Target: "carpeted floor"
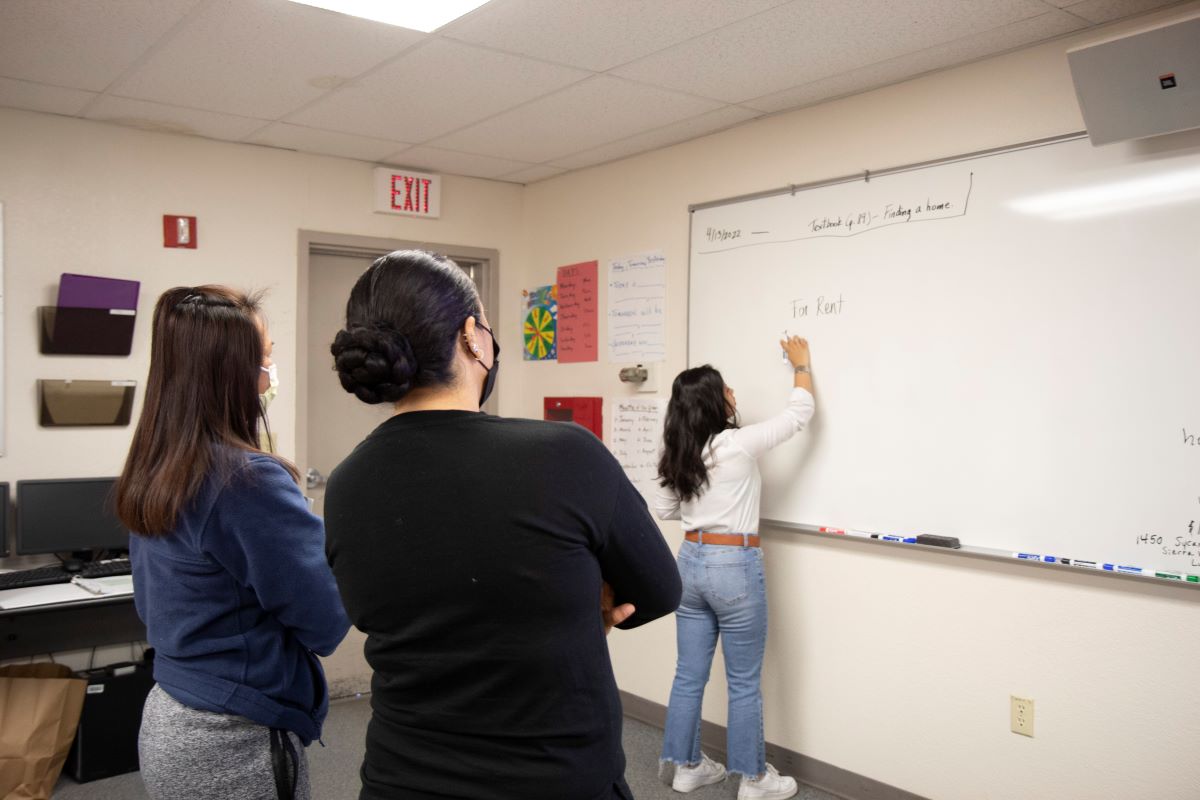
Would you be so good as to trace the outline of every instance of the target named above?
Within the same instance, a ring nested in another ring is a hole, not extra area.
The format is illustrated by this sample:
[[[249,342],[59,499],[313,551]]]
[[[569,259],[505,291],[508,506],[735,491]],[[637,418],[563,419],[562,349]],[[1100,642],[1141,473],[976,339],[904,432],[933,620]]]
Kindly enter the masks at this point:
[[[358,771],[363,753],[363,739],[370,714],[369,704],[366,697],[334,701],[323,734],[326,747],[315,744],[307,750],[313,789],[313,800],[357,800],[359,787]],[[685,796],[675,793],[658,779],[658,758],[662,737],[662,730],[627,718],[624,725],[624,744],[627,760],[626,778],[637,800],[680,800]],[[65,776],[60,779],[53,795],[54,800],[145,800],[147,796],[137,772],[78,785]],[[701,788],[687,795],[688,800],[728,800],[735,796],[732,782]],[[836,800],[835,796],[803,786],[797,796],[798,800]]]

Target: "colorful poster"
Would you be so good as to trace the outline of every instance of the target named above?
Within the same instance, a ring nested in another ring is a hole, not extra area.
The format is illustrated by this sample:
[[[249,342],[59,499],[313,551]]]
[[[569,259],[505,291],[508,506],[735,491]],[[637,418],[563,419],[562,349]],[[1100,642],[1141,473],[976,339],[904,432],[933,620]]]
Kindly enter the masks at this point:
[[[555,360],[557,356],[557,319],[558,311],[557,288],[554,284],[522,291],[522,310],[521,317],[523,322],[524,360],[539,361]]]
[[[557,268],[557,281],[559,308],[557,318],[557,332],[558,362],[563,363],[593,362],[598,360],[598,296],[597,291],[598,261],[590,261]]]
[[[661,251],[651,251],[610,262],[608,286],[608,342],[610,362],[631,364],[660,362],[665,360],[665,343],[666,267],[665,258]]]

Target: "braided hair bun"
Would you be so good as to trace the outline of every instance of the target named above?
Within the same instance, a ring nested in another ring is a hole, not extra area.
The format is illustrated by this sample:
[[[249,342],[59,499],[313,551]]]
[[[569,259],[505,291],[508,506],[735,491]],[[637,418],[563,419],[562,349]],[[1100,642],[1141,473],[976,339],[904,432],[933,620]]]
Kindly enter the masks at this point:
[[[412,389],[419,367],[408,338],[403,334],[385,326],[376,324],[368,327],[352,326],[338,332],[331,348],[340,382],[344,389],[367,404],[394,403],[401,399]]]

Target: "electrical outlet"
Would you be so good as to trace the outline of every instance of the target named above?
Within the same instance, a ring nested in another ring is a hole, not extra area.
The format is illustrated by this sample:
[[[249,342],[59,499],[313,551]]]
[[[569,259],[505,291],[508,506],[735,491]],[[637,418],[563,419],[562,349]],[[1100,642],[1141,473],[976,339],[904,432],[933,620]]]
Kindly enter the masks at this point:
[[[1032,738],[1034,737],[1034,700],[1015,696],[1010,696],[1011,705],[1010,712],[1012,732]]]

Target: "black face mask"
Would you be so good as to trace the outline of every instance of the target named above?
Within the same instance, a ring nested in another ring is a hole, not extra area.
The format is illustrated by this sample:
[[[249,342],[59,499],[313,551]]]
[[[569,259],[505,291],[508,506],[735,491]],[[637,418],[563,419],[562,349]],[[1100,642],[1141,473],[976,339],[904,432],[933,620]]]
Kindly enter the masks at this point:
[[[493,349],[493,363],[490,368],[484,367],[487,374],[482,389],[479,404],[481,408],[493,391],[498,371],[499,361],[500,347],[496,338],[492,330],[477,322],[476,327],[481,328],[488,333],[492,341]],[[482,361],[477,359],[477,363],[482,367]]]

